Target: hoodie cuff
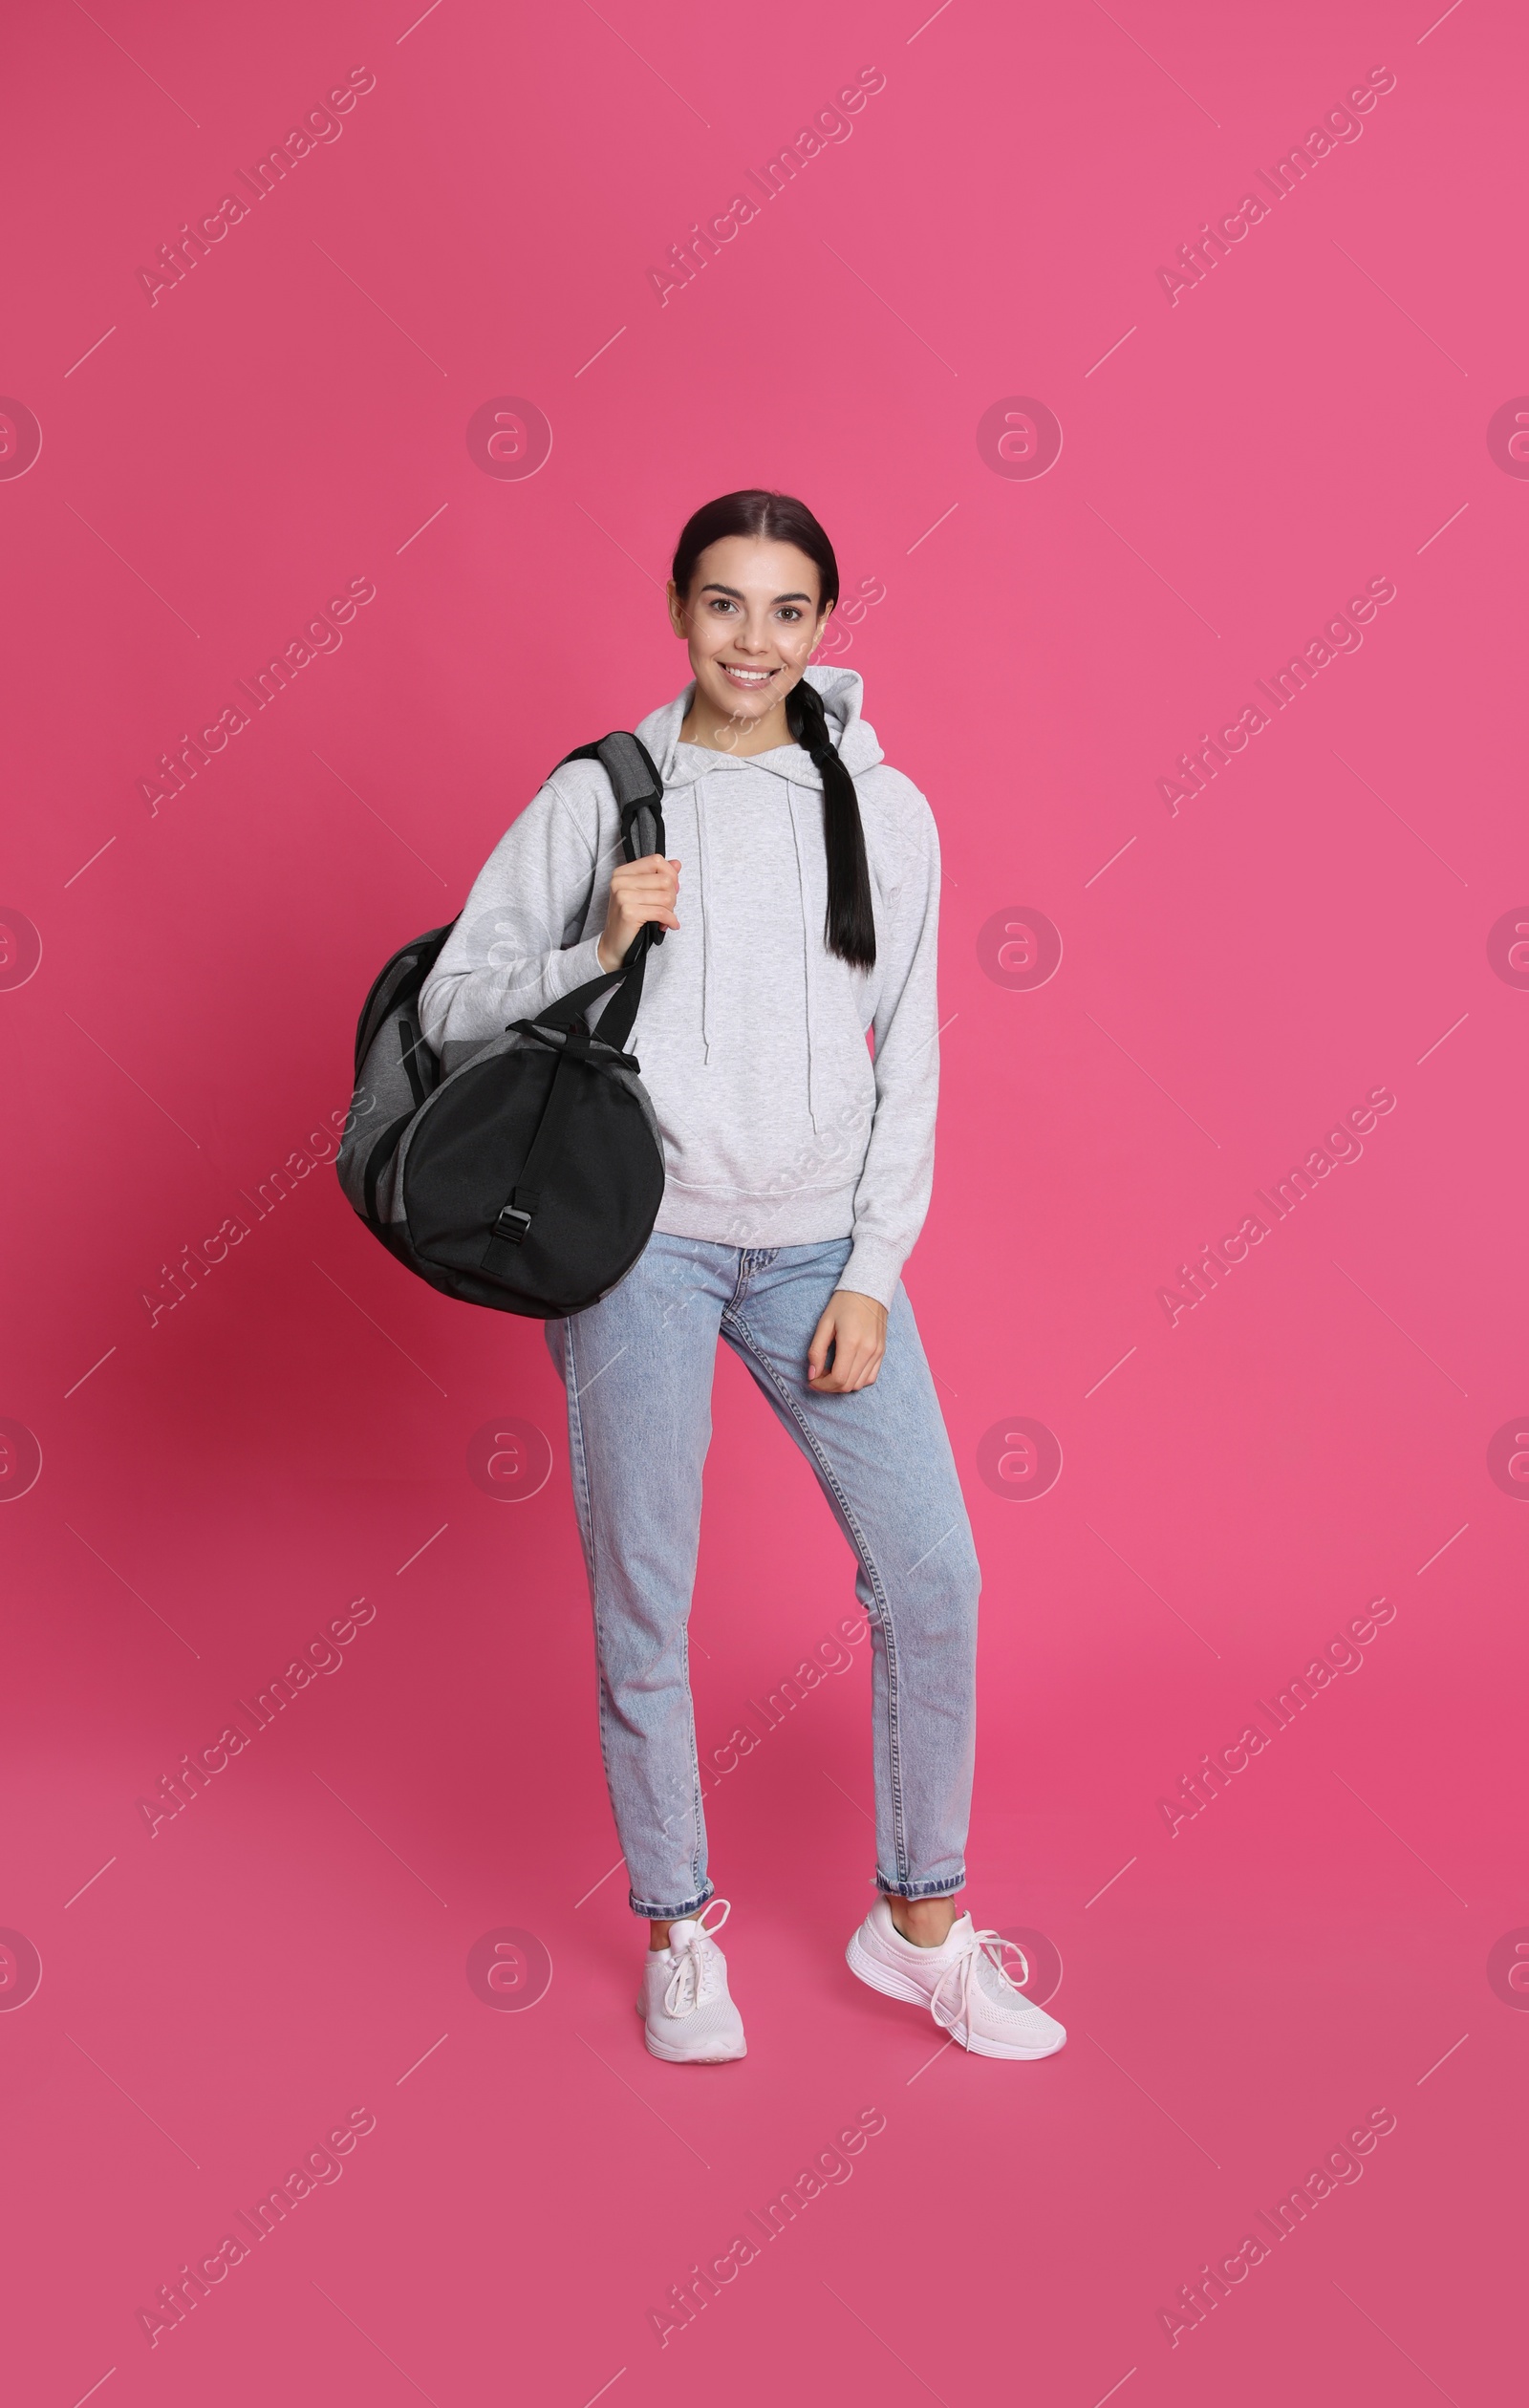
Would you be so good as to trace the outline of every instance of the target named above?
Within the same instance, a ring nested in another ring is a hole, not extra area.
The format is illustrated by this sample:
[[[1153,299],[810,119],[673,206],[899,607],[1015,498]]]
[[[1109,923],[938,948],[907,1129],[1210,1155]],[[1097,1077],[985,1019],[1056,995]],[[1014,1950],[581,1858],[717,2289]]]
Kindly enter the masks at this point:
[[[595,935],[551,956],[547,965],[544,981],[548,991],[543,1008],[561,1000],[579,986],[604,975],[598,957],[599,935]]]
[[[890,1311],[905,1258],[900,1250],[873,1237],[855,1240],[835,1290],[851,1290],[870,1296]]]

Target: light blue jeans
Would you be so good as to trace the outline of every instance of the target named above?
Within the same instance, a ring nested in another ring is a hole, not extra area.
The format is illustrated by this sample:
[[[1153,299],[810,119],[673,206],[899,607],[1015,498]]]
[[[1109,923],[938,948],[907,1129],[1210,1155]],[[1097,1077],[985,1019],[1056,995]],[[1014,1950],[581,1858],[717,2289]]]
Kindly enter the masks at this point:
[[[697,1558],[717,1343],[721,1336],[748,1368],[783,1427],[807,1457],[856,1558],[855,1592],[870,1621],[878,1889],[910,1899],[948,1895],[962,1887],[974,1757],[976,1626],[980,1573],[952,1451],[911,1306],[899,1283],[890,1311],[886,1356],[874,1384],[852,1393],[816,1395],[806,1378],[808,1344],[848,1260],[851,1240],[754,1250],[656,1234],[633,1272],[594,1307],[547,1325],[547,1341],[568,1393],[572,1485],[594,1610],[602,1757],[636,1914],[660,1921],[696,1914],[712,1894],[688,1668],[687,1626]]]

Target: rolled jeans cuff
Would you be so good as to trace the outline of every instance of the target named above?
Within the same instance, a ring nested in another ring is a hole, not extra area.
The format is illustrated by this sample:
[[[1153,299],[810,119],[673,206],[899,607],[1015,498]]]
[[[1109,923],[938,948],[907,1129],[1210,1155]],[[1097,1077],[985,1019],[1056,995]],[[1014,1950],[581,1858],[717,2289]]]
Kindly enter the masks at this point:
[[[629,1891],[629,1903],[634,1913],[649,1921],[672,1922],[693,1917],[699,1914],[714,1894],[715,1885],[708,1881],[703,1890],[688,1903],[675,1906],[659,1904],[639,1901],[635,1892]]]
[[[966,1885],[966,1875],[964,1871],[957,1876],[942,1880],[920,1882],[900,1882],[885,1880],[878,1872],[874,1879],[879,1893],[912,1901],[952,1896]]]

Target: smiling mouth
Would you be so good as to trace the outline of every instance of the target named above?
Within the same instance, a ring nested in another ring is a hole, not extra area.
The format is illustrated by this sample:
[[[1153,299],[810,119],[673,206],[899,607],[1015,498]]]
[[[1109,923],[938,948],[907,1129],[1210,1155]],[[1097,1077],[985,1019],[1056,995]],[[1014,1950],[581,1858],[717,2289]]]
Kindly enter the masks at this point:
[[[732,684],[743,691],[761,691],[765,689],[779,672],[775,670],[764,671],[745,668],[736,664],[719,662],[720,667]]]

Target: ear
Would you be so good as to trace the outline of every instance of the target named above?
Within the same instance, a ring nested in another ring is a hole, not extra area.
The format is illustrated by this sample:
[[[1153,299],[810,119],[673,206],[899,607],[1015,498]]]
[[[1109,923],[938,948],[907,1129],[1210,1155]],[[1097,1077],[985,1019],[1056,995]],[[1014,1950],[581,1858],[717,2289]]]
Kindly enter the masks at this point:
[[[685,621],[684,606],[672,578],[665,589],[673,633],[679,639],[686,640],[688,633]]]

